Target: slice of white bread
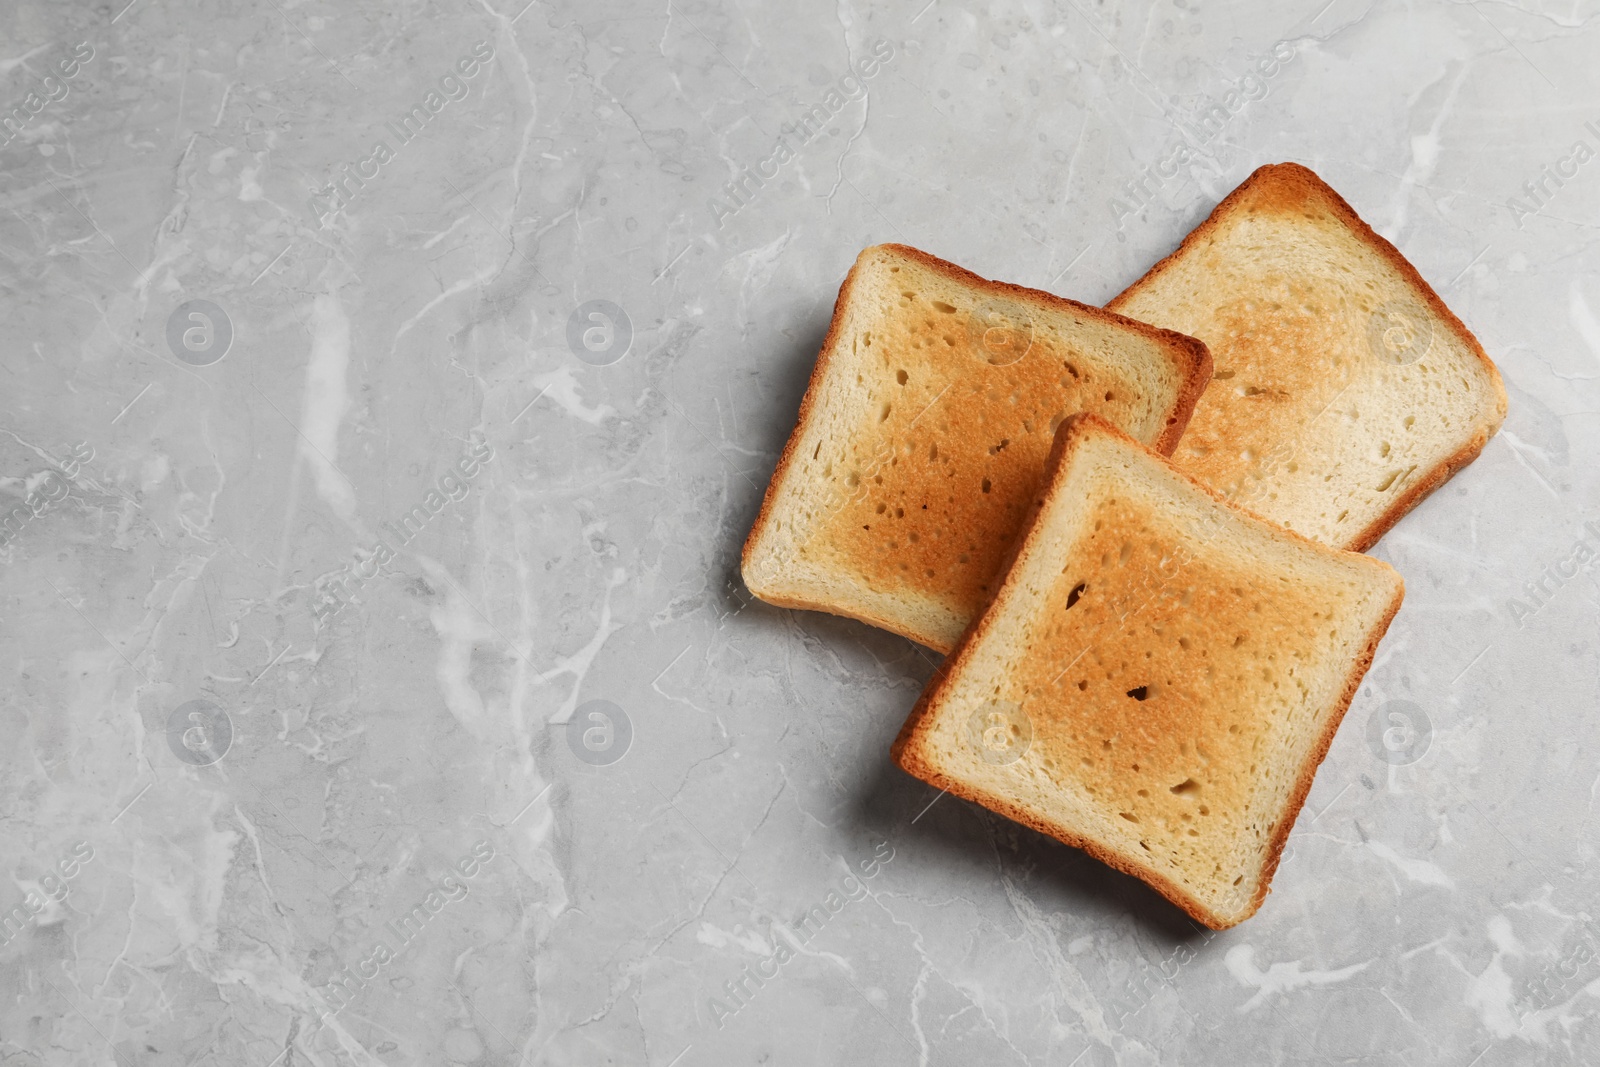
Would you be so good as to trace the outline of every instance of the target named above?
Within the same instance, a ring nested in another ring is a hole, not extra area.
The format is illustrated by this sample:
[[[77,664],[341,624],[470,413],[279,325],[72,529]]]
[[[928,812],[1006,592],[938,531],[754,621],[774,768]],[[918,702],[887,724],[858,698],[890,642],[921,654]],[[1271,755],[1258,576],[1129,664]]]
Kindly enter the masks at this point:
[[[742,553],[743,580],[754,595],[780,606],[815,609],[860,619],[947,653],[990,596],[1041,479],[1055,429],[1068,414],[1093,410],[1144,443],[1170,453],[1210,375],[1210,359],[1203,345],[1191,339],[1039,291],[987,280],[911,247],[890,244],[864,249],[841,287],[830,326],[799,413]]]
[[[1115,868],[1142,879],[1201,922],[1218,930],[1245,920],[1260,906],[1314,774],[1404,594],[1400,576],[1384,562],[1318,544],[1239,510],[1105,422],[1087,414],[1066,422],[1057,438],[1046,483],[998,593],[921,696],[891,749],[896,763],[913,775],[1090,853]]]
[[[1317,541],[1358,551],[1370,547],[1409,510],[1478,454],[1503,421],[1508,401],[1498,372],[1477,341],[1393,245],[1373,232],[1339,195],[1305,166],[1283,164],[1260,167],[1167,257],[1107,306],[1123,314],[1197,337],[1207,344],[1216,363],[1214,377],[1172,459],[1229,499]]]

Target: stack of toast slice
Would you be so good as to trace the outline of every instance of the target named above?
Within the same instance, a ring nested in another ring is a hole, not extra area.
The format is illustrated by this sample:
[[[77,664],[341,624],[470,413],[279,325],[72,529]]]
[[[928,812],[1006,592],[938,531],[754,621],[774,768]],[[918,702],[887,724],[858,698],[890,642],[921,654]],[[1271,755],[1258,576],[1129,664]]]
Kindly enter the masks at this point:
[[[952,654],[934,676],[893,745],[893,759],[909,773],[1073,845],[1141,878],[1209,927],[1231,927],[1259,908],[1316,770],[1404,594],[1400,576],[1362,550],[1481,450],[1506,416],[1505,389],[1482,347],[1403,257],[1309,169],[1286,164],[1260,168],[1169,256],[1100,312],[1047,294],[994,283],[904,246],[867,248],[844,283],[819,363],[743,554],[744,581],[763,600],[860,618]]]

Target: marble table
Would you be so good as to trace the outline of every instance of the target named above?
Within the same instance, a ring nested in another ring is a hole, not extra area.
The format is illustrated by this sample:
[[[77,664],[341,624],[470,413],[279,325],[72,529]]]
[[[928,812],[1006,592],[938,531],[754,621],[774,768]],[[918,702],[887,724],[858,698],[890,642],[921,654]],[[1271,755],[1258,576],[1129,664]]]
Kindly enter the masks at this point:
[[[1600,341],[1600,10],[1593,2],[1245,4],[995,0],[333,3],[16,0],[0,9],[0,498],[4,696],[0,703],[0,1062],[7,1065],[880,1064],[1589,1064],[1600,1060],[1600,902],[1594,889],[1600,594],[1589,548],[1599,544]],[[844,272],[864,245],[901,240],[998,278],[1101,304],[1142,273],[1257,165],[1287,159],[1313,166],[1411,260],[1477,334],[1505,374],[1511,414],[1485,453],[1373,549],[1402,572],[1409,592],[1317,779],[1261,913],[1225,933],[1202,932],[1140,882],[903,775],[886,748],[938,657],[872,627],[755,602],[738,579],[738,553],[793,418]]]

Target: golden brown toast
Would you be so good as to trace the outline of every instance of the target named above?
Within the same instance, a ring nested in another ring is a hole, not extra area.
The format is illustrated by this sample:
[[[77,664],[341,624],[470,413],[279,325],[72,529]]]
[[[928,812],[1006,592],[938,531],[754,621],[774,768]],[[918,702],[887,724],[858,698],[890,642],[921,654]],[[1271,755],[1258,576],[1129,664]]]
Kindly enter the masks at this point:
[[[1199,921],[1218,929],[1237,924],[1259,908],[1313,776],[1403,596],[1403,582],[1386,563],[1310,541],[1236,508],[1100,418],[1082,414],[1061,427],[1040,497],[998,593],[919,699],[892,748],[898,766],[928,782],[1064,841],[1151,885]]]
[[[1111,310],[1204,340],[1215,359],[1214,380],[1198,404],[1173,461],[1239,505],[1323,543],[1359,551],[1369,547],[1434,489],[1478,455],[1506,417],[1506,396],[1498,371],[1473,336],[1394,246],[1371,230],[1336,192],[1303,165],[1261,166],[1170,254],[1106,306]]]
[[[1094,411],[1146,444],[1170,452],[1210,374],[1205,347],[1194,340],[1036,290],[990,281],[913,248],[886,244],[865,249],[845,279],[795,427],[778,463],[743,552],[743,578],[752,593],[776,605],[820,610],[864,620],[946,653],[993,592],[1001,565],[1040,482],[1055,429],[1072,412]]]

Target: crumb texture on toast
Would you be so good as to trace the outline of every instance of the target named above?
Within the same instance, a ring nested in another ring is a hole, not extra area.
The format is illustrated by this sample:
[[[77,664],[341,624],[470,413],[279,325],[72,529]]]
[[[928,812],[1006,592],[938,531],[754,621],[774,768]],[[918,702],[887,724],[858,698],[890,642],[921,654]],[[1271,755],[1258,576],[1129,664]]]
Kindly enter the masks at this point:
[[[1178,465],[1236,503],[1325,544],[1366,549],[1425,495],[1477,454],[1504,419],[1506,400],[1499,374],[1475,339],[1392,245],[1371,231],[1336,193],[1304,166],[1285,164],[1261,168],[1215,210],[1175,253],[1107,305],[1122,314],[1197,337],[1213,352],[1214,376],[1172,458]]]
[[[805,407],[746,551],[745,581],[754,593],[777,603],[860,617],[946,652],[996,588],[1000,568],[1040,483],[1055,429],[1072,412],[1094,411],[1143,442],[1172,447],[1204,382],[1205,350],[1195,342],[1038,292],[990,282],[901,245],[865,249],[846,281]]]
[[[1386,564],[1285,534],[1222,503],[1130,440],[1075,423],[1062,470],[996,601],[903,731],[895,751],[902,767],[1090,852],[1149,883],[1211,926],[1229,926],[1253,912],[1264,895],[1282,843],[1359,676],[1399,602],[1400,579]]]

